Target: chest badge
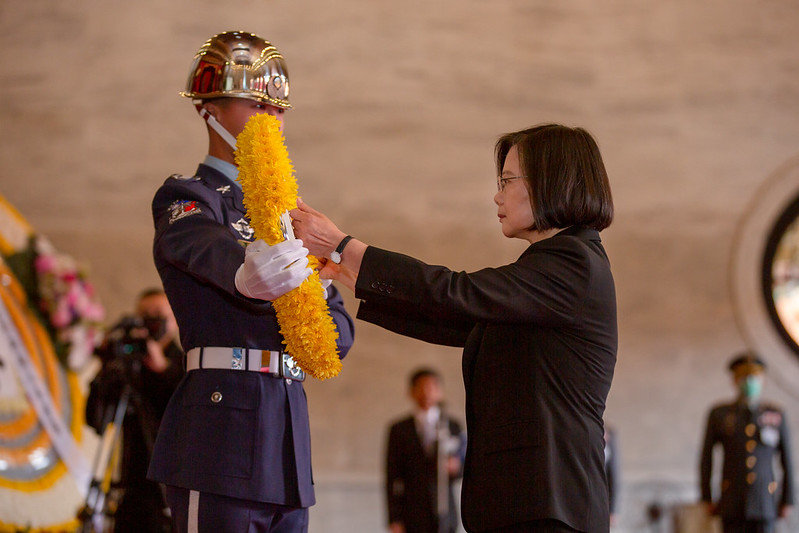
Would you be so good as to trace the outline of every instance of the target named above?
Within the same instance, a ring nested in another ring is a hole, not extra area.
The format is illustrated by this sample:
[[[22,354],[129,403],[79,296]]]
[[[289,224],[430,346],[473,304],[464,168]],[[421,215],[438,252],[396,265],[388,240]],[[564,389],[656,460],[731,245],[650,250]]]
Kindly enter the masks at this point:
[[[169,208],[170,212],[169,223],[171,224],[178,220],[194,214],[199,214],[201,210],[196,201],[184,200],[172,202]]]
[[[246,219],[242,218],[230,225],[246,240],[251,240],[254,234],[254,231],[251,227]]]

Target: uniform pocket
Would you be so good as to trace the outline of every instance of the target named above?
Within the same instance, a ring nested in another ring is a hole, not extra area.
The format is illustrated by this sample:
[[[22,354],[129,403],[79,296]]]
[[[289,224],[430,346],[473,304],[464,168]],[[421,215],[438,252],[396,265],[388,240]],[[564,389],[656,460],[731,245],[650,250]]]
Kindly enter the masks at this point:
[[[254,435],[257,428],[257,408],[260,400],[258,376],[247,371],[215,370],[203,370],[192,376],[183,399],[183,415],[185,419],[180,437],[184,448],[183,460],[190,470],[205,474],[243,478],[251,478],[254,449]]]

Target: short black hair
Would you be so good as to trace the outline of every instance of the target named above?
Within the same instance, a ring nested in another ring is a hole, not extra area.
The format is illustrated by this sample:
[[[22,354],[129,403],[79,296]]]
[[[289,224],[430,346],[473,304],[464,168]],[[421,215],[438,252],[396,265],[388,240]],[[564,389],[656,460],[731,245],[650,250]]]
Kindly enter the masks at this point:
[[[586,130],[555,124],[545,124],[501,135],[495,146],[496,174],[501,175],[508,152],[514,145],[518,149],[521,167],[530,193],[534,222],[531,230],[545,231],[549,229],[579,226],[602,230],[611,224],[613,217],[613,202],[607,173],[597,143]]]
[[[165,295],[164,289],[159,287],[151,287],[143,290],[138,294],[137,302],[141,301],[148,297],[160,295]]]
[[[432,377],[436,379],[439,383],[442,383],[442,377],[438,372],[431,368],[427,367],[417,369],[410,374],[409,384],[411,388],[416,385],[417,381],[425,377]]]
[[[758,371],[763,372],[766,368],[766,363],[754,351],[748,350],[740,353],[733,357],[728,365],[728,369],[735,374],[742,373],[747,373],[753,371]]]

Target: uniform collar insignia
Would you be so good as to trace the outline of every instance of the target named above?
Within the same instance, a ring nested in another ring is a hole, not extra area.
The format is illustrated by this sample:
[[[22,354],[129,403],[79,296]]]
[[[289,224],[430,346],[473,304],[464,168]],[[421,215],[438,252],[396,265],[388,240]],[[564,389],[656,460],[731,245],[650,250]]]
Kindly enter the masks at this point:
[[[252,240],[254,234],[254,230],[250,226],[248,221],[244,218],[240,218],[239,220],[230,224],[242,237],[248,241]]]

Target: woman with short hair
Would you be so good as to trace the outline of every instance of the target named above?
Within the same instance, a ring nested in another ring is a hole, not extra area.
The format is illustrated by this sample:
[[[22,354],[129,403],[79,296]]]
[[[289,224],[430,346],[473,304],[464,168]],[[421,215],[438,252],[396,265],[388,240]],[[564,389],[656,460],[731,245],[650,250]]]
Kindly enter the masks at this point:
[[[604,471],[604,438],[603,415],[616,361],[617,335],[615,290],[609,262],[598,233],[613,221],[613,203],[605,167],[595,141],[584,129],[547,124],[503,135],[496,144],[497,192],[494,198],[503,235],[530,243],[516,262],[468,273],[430,265],[408,256],[376,248],[348,236],[322,214],[301,202],[291,213],[296,234],[313,255],[327,260],[319,275],[343,282],[361,301],[357,317],[404,335],[443,345],[462,346],[468,440],[462,491],[462,518],[469,532],[573,532],[606,533],[609,529],[608,491]]]

